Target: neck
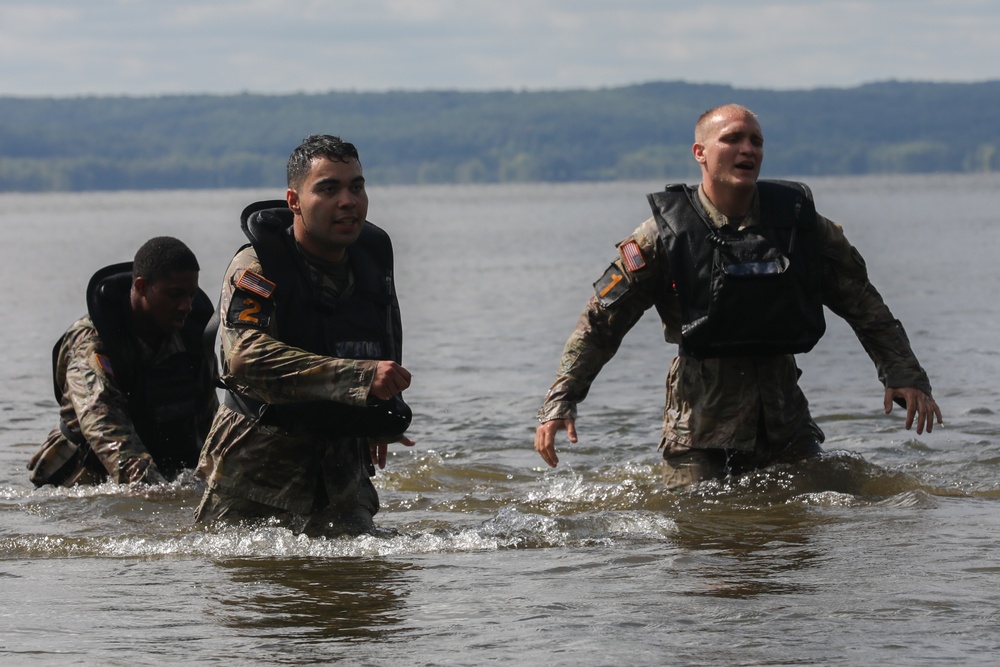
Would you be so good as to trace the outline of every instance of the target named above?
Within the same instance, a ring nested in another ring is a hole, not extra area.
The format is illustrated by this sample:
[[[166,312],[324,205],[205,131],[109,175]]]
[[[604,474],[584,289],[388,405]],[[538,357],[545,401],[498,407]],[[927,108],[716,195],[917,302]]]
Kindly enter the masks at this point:
[[[301,230],[301,225],[293,225],[293,236],[298,246],[308,254],[325,262],[334,263],[341,261],[346,257],[346,250],[345,246],[329,245],[315,242],[309,235]]]
[[[751,209],[756,191],[756,187],[744,188],[713,188],[710,183],[703,182],[702,187],[706,195],[719,212],[728,217],[738,218],[747,215]]]
[[[142,315],[138,301],[139,298],[133,289],[131,296],[131,318],[133,327],[136,334],[140,339],[152,348],[156,349],[167,335],[162,331],[154,326],[145,318]]]

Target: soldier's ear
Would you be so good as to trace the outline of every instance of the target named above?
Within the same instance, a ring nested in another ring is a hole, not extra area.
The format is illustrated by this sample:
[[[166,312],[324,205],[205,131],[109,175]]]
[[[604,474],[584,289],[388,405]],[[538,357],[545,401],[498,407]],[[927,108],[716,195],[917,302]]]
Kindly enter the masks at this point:
[[[704,149],[704,145],[696,142],[692,147],[692,153],[694,157],[699,164],[703,164],[705,162]]]
[[[134,279],[133,284],[133,291],[139,295],[144,295],[147,288],[148,288],[149,284],[148,280],[144,277],[140,276]]]
[[[288,188],[286,191],[286,202],[294,214],[301,215],[301,208],[298,194],[296,190],[292,188]]]

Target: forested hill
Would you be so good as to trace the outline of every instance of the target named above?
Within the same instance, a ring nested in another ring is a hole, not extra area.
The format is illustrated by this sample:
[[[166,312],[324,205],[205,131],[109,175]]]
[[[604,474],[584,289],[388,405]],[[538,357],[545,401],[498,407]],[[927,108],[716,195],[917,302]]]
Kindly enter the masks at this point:
[[[1000,170],[999,81],[970,84],[876,83],[853,88],[776,91],[663,81],[617,88],[539,92],[333,92],[325,94],[127,97],[33,98],[0,97],[0,191],[93,190],[283,186],[286,156],[309,133],[337,133],[358,146],[369,182],[380,184],[638,179],[689,180],[695,173],[690,151],[693,121],[705,108],[736,101],[757,111],[766,135],[765,176],[927,172],[966,172]]]

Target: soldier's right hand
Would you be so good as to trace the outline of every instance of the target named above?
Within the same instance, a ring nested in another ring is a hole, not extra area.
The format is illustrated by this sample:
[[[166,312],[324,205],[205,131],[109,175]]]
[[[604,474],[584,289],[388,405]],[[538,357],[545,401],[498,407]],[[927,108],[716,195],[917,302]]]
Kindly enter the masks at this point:
[[[574,419],[557,419],[543,422],[536,429],[534,445],[536,450],[550,467],[557,467],[558,459],[555,448],[555,441],[556,433],[561,430],[566,430],[568,442],[576,444],[577,436]]]
[[[152,459],[145,456],[131,458],[122,466],[124,482],[131,483],[139,482],[152,485],[167,483],[166,478],[162,475],[155,464]]]
[[[382,400],[387,400],[397,395],[410,386],[411,375],[404,367],[393,361],[379,361],[376,367],[375,375],[368,394]]]

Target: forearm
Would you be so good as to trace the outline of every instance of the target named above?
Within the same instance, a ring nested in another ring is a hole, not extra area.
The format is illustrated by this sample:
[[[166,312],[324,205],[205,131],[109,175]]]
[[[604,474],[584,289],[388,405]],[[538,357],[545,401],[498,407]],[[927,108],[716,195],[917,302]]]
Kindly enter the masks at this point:
[[[587,397],[592,384],[603,367],[616,353],[624,337],[646,310],[642,307],[619,307],[612,311],[601,307],[596,297],[592,297],[580,317],[576,327],[564,347],[555,381],[548,391],[538,415],[540,421],[569,418],[576,419],[576,405]]]
[[[893,315],[880,294],[869,279],[864,259],[847,240],[839,226],[821,217],[821,237],[823,241],[823,287],[825,304],[851,326],[866,352],[875,364],[879,379],[887,387],[914,387],[929,393],[931,388],[926,374],[913,352],[903,326]]]
[[[128,473],[125,469],[131,461],[151,458],[136,430],[131,418],[127,399],[115,383],[110,363],[104,355],[101,342],[92,327],[79,325],[69,332],[62,348],[60,366],[64,371],[60,375],[62,394],[62,414],[75,417],[77,427],[93,453],[101,462],[109,475],[116,482],[128,481]]]
[[[224,346],[226,372],[222,378],[226,385],[263,402],[276,404],[320,400],[328,400],[354,405],[365,405],[378,361],[335,358],[312,353],[288,345],[259,330],[244,329],[234,333]]]

